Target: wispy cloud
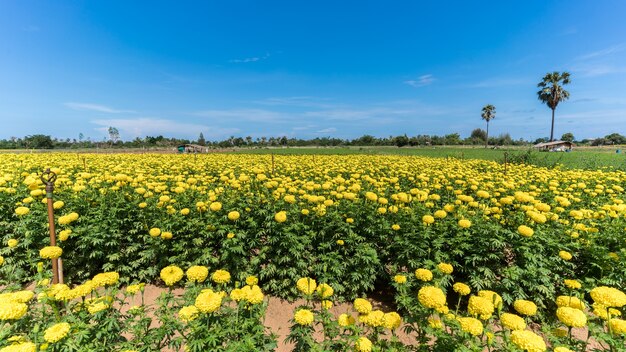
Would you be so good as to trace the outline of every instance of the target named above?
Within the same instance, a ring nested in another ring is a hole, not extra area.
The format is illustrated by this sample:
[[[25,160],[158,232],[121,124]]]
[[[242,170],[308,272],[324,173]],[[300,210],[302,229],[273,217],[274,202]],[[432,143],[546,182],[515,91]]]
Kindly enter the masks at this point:
[[[103,126],[95,129],[106,135],[109,126],[116,127],[120,132],[121,137],[126,140],[140,137],[162,135],[186,138],[196,138],[202,132],[206,138],[222,138],[239,132],[239,128],[224,128],[193,123],[186,123],[172,120],[156,118],[145,117],[134,119],[100,119],[91,121],[94,125]]]
[[[431,74],[427,74],[419,77],[415,80],[407,80],[402,83],[404,83],[413,87],[421,87],[426,86],[431,84],[436,80],[434,76]]]
[[[618,73],[622,73],[626,72],[626,67],[621,67],[609,64],[600,63],[596,64],[583,64],[573,65],[571,69],[574,72],[583,77],[595,77],[612,74]]]
[[[274,106],[283,106],[304,107],[327,108],[335,106],[335,105],[330,103],[331,99],[309,96],[294,96],[292,97],[274,97],[261,100],[252,101],[253,103],[261,105]]]
[[[327,128],[316,131],[315,133],[320,134],[325,134],[337,132],[337,128],[331,127],[329,128]]]
[[[123,113],[135,113],[135,111],[129,110],[121,110],[117,109],[107,106],[98,104],[86,103],[70,102],[62,104],[67,107],[74,110],[83,111],[92,111],[108,113],[116,114]]]
[[[621,43],[607,48],[592,52],[579,56],[575,59],[582,61],[588,60],[591,59],[603,57],[619,52],[623,51],[626,47],[626,43]]]
[[[209,118],[215,121],[226,121],[235,123],[248,122],[275,122],[288,121],[289,117],[284,113],[276,111],[263,109],[226,109],[222,110],[204,110],[191,113],[192,115],[205,118]]]
[[[469,88],[490,88],[508,86],[513,86],[527,84],[531,83],[530,79],[524,78],[491,78],[469,85]]]
[[[246,58],[234,59],[229,60],[230,63],[248,63],[255,62],[267,59],[271,56],[269,53],[266,53],[266,54],[262,56],[250,57]]]

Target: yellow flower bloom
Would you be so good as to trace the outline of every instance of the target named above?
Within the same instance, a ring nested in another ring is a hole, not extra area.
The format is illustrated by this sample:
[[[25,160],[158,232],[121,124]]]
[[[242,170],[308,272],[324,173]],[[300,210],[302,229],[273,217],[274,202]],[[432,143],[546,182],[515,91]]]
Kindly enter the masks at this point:
[[[471,221],[470,221],[466,219],[462,219],[458,221],[458,225],[462,228],[468,228],[472,225]]]
[[[362,314],[369,314],[372,310],[372,306],[370,302],[365,299],[361,298],[356,298],[353,303],[354,309],[358,312]]]
[[[518,227],[518,232],[523,236],[527,237],[531,237],[534,233],[533,229],[527,226],[523,225],[522,225]]]
[[[240,217],[240,213],[237,211],[230,211],[227,216],[229,220],[234,221],[238,220]]]
[[[541,352],[546,351],[547,348],[544,340],[538,335],[531,331],[527,330],[516,330],[511,333],[511,340],[516,346],[525,351],[530,352]]]
[[[567,261],[571,260],[572,258],[572,254],[566,251],[563,250],[559,252],[559,257],[564,260]]]
[[[612,333],[616,335],[626,335],[626,320],[619,319],[615,318],[611,319],[610,318],[609,325],[610,328]]]
[[[30,209],[22,206],[15,209],[15,214],[19,216],[23,216],[28,214],[30,211]]]
[[[504,313],[500,315],[500,320],[503,326],[511,330],[523,330],[526,328],[526,324],[525,320],[521,317],[517,315],[509,313]]]
[[[327,298],[333,295],[334,294],[334,290],[333,289],[330,285],[323,283],[318,285],[316,291],[319,296],[323,298]]]
[[[457,319],[461,325],[461,329],[466,332],[470,333],[471,335],[478,336],[482,334],[483,332],[483,325],[481,321],[477,319],[470,317],[461,317]]]
[[[45,330],[44,335],[44,340],[50,343],[54,343],[59,341],[65,337],[66,337],[70,330],[70,323],[61,322],[63,323],[58,323],[52,326]]]
[[[354,324],[355,323],[355,319],[351,316],[347,314],[343,313],[345,314],[340,314],[337,320],[338,324],[343,327],[346,327]]]
[[[306,295],[312,295],[315,290],[317,286],[317,284],[315,280],[310,278],[304,277],[306,278],[301,278],[296,282],[296,286],[299,291]]]
[[[408,278],[404,275],[398,274],[396,275],[395,275],[393,279],[395,283],[402,284],[406,283],[407,279]]]
[[[595,302],[607,307],[623,307],[626,303],[626,294],[618,289],[613,288],[604,286],[600,286],[595,288],[591,290],[590,294],[592,298]]]
[[[152,237],[156,237],[160,236],[161,232],[162,231],[158,228],[151,228],[149,231],[149,235]]]
[[[180,309],[178,313],[179,319],[184,322],[188,322],[192,321],[198,317],[199,311],[197,307],[192,305],[193,306],[185,306]]]
[[[432,286],[423,286],[418,292],[418,299],[420,303],[426,307],[435,309],[446,305],[446,296],[440,288]]]
[[[40,257],[44,259],[56,259],[60,257],[61,257],[62,253],[63,252],[61,248],[57,246],[49,246],[42,248],[40,251]]]
[[[117,283],[119,279],[119,274],[116,272],[104,272],[106,273],[101,273],[94,276],[92,280],[92,284],[94,288],[109,286],[113,285]]]
[[[445,274],[449,275],[453,273],[453,266],[447,263],[439,263],[437,266],[440,271]]]
[[[287,219],[287,215],[286,211],[281,211],[277,213],[276,213],[274,217],[274,218],[276,222],[281,223],[285,222]]]
[[[537,312],[537,307],[533,302],[526,300],[516,300],[513,305],[515,310],[519,313],[523,315],[530,316],[534,316]]]
[[[187,269],[186,274],[189,282],[197,282],[199,283],[204,282],[208,275],[208,268],[204,266],[191,266],[191,267]]]
[[[398,313],[394,312],[384,313],[383,321],[382,325],[386,328],[390,330],[392,330],[396,329],[401,326],[402,322],[402,318],[401,317]]]
[[[556,315],[558,319],[564,324],[569,327],[583,327],[586,325],[587,321],[586,315],[581,310],[569,307],[561,307],[557,309]]]
[[[14,239],[9,239],[7,242],[7,244],[9,248],[13,248],[17,246],[18,244],[18,240]]]
[[[246,279],[246,284],[250,286],[257,285],[258,283],[258,278],[255,276],[248,276]]]
[[[126,291],[128,293],[132,295],[144,289],[145,285],[144,283],[139,283],[141,284],[136,284],[127,286]]]
[[[433,276],[432,272],[430,270],[421,268],[420,269],[416,269],[415,274],[416,278],[422,281],[427,282],[432,280]]]
[[[371,352],[372,350],[372,342],[366,337],[359,337],[359,338],[356,343],[355,346],[356,351],[361,352]]]
[[[578,281],[577,280],[565,279],[564,282],[565,286],[571,289],[578,289],[582,287],[581,283]]]
[[[306,309],[299,309],[294,315],[294,321],[300,325],[306,326],[312,324],[314,320],[314,315],[310,310]]]
[[[556,303],[558,307],[568,307],[583,310],[585,309],[585,305],[583,301],[582,302],[579,298],[572,296],[558,296],[556,300]]]
[[[162,269],[160,273],[160,277],[164,282],[168,286],[172,286],[178,282],[182,279],[184,274],[182,269],[176,266],[171,265]]]
[[[468,313],[474,316],[480,316],[484,320],[489,319],[493,313],[495,309],[494,305],[490,299],[484,297],[476,296],[471,296],[468,303]]]
[[[212,276],[212,280],[216,283],[220,284],[224,284],[230,281],[231,280],[231,276],[229,272],[225,270],[220,270],[215,271]]]
[[[455,283],[453,286],[453,290],[463,296],[470,294],[471,290],[471,288],[467,285],[463,283]]]
[[[423,223],[429,225],[435,222],[435,218],[433,216],[429,215],[424,215],[422,218]]]
[[[221,305],[222,301],[222,295],[211,290],[205,290],[197,296],[194,306],[201,312],[204,313],[212,313],[219,309]]]

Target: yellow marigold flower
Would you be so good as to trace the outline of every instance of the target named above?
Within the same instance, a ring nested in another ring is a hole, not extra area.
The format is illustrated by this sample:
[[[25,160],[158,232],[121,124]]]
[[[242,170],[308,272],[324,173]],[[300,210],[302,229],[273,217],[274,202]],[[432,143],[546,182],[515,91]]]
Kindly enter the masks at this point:
[[[224,284],[230,281],[231,280],[231,276],[229,272],[225,270],[219,269],[214,272],[212,276],[212,280],[216,283],[220,284]]]
[[[73,232],[71,231],[73,230],[67,229],[59,232],[59,237],[58,237],[60,241],[66,241],[69,237],[69,235]]]
[[[183,208],[183,210],[182,208],[180,212],[181,214],[181,215],[185,216],[189,214],[190,213],[190,209],[188,208]]]
[[[445,263],[439,263],[437,266],[439,270],[443,273],[448,275],[453,273],[453,267],[451,264]]]
[[[222,294],[214,292],[211,290],[205,290],[198,295],[195,301],[195,306],[200,312],[205,313],[212,313],[216,311],[221,306],[222,300]]]
[[[100,287],[113,285],[117,283],[119,279],[119,274],[116,272],[104,272],[106,273],[101,273],[94,276],[92,280],[92,283],[95,288]]]
[[[248,276],[246,279],[246,284],[250,286],[257,285],[258,283],[258,278],[255,276]]]
[[[421,268],[420,269],[416,269],[415,274],[416,278],[422,281],[427,282],[432,280],[433,276],[432,272],[430,270]]]
[[[621,312],[618,310],[614,308],[608,308],[598,303],[594,303],[593,306],[594,310],[593,311],[594,314],[604,320],[610,319],[609,318],[609,313],[611,317],[614,317],[621,316]]]
[[[209,205],[209,209],[214,212],[220,211],[222,208],[222,204],[219,202],[213,202]]]
[[[144,289],[145,285],[144,283],[139,283],[141,284],[136,284],[127,286],[126,291],[128,293],[132,295],[133,294],[135,294],[140,291]]]
[[[1,266],[4,262],[4,257],[2,256],[0,256],[0,264]]]
[[[380,310],[373,310],[368,314],[366,315],[366,319],[363,320],[363,323],[369,326],[374,327],[378,327],[383,326],[384,314],[385,313]]]
[[[195,306],[191,305],[192,306],[185,306],[180,309],[178,313],[179,319],[184,322],[188,322],[192,321],[198,317],[199,311]]]
[[[281,223],[285,222],[287,219],[287,215],[286,211],[281,211],[277,213],[276,213],[274,217],[274,218],[276,222]]]
[[[583,301],[582,301],[576,297],[572,296],[558,296],[556,300],[556,303],[558,307],[568,307],[583,310],[585,309],[585,305]]]
[[[26,313],[29,307],[25,303],[21,303],[13,301],[5,300],[7,301],[0,301],[0,320],[16,320],[22,318]]]
[[[341,314],[338,318],[337,321],[340,326],[345,327],[352,325],[355,323],[355,319],[351,316],[347,314],[343,313],[345,314]]]
[[[466,219],[462,219],[458,221],[458,225],[462,228],[469,228],[471,226],[472,222]]]
[[[352,218],[347,218],[346,221],[346,223],[351,223],[349,224],[354,223],[354,219]]]
[[[526,237],[531,237],[534,233],[533,229],[527,226],[523,225],[522,225],[518,227],[518,232],[522,235]]]
[[[372,350],[372,342],[366,337],[359,337],[359,338],[355,344],[355,350],[359,352],[371,352]]]
[[[581,283],[578,281],[577,280],[565,279],[564,282],[565,286],[571,289],[578,289],[582,287]]]
[[[149,231],[149,235],[152,237],[156,237],[160,236],[161,232],[162,231],[158,228],[151,228]]]
[[[533,302],[526,300],[516,300],[513,305],[515,310],[520,314],[528,316],[534,316],[537,312],[537,307]]]
[[[234,238],[235,236],[235,234],[231,232],[230,232],[227,234],[227,238],[230,239]]]
[[[302,209],[301,212],[302,215],[309,215],[310,211],[307,209]]]
[[[147,203],[143,202],[142,202],[138,204],[138,207],[142,209],[147,207]]]
[[[429,215],[424,215],[422,218],[423,223],[429,225],[435,222],[435,218],[433,216]]]
[[[101,311],[108,309],[110,306],[108,303],[100,301],[101,302],[92,303],[87,306],[87,309],[90,314],[95,314]]]
[[[428,323],[431,328],[439,329],[443,329],[443,323],[440,319],[431,317],[428,318]]]
[[[167,240],[172,239],[173,235],[171,232],[167,231],[163,231],[162,233],[161,231],[161,238]]]
[[[307,309],[299,309],[294,315],[294,321],[300,325],[305,326],[310,325],[313,323],[314,319],[314,313]]]
[[[485,320],[489,319],[492,315],[495,309],[494,305],[489,298],[482,297],[474,295],[470,297],[468,304],[468,313],[474,316],[480,315],[481,319]]]
[[[470,294],[471,290],[471,288],[467,285],[463,283],[455,283],[453,286],[453,290],[459,294],[463,296]]]
[[[470,317],[461,317],[457,319],[460,324],[462,330],[471,334],[471,335],[478,336],[482,334],[483,332],[483,325],[481,321],[477,319]]]
[[[609,326],[610,328],[612,333],[616,335],[626,335],[626,320],[619,319],[615,318],[611,318],[609,322]]]
[[[318,285],[316,290],[318,295],[323,298],[327,298],[333,295],[334,294],[334,290],[333,289],[330,285],[323,283]]]
[[[353,305],[355,310],[361,314],[369,314],[372,310],[372,306],[370,302],[365,299],[361,298],[358,298],[354,300]]]
[[[586,315],[581,310],[569,307],[561,307],[557,309],[556,315],[558,319],[564,324],[569,327],[583,327],[586,325],[587,321]]]
[[[57,246],[46,246],[40,250],[40,257],[44,259],[56,259],[60,257],[61,257],[62,253],[63,252],[61,248]]]
[[[331,308],[333,306],[333,302],[330,300],[322,300],[321,303],[322,308],[327,310]]]
[[[418,299],[420,303],[426,307],[435,309],[442,306],[446,306],[446,297],[441,289],[433,286],[423,286],[418,292]]]
[[[21,342],[17,344],[13,344],[0,349],[0,352],[34,352],[38,349],[37,348],[35,344],[31,342]]]
[[[398,224],[394,224],[391,226],[392,230],[397,231],[401,228],[400,227]]]
[[[560,346],[559,347],[555,347],[554,352],[574,352],[574,351],[566,347]]]
[[[396,312],[388,312],[390,313],[385,313],[383,319],[383,323],[382,325],[386,328],[390,330],[393,330],[399,327],[402,323],[402,319],[400,315]]]
[[[398,274],[396,275],[395,275],[393,279],[395,283],[402,284],[406,283],[407,279],[408,278],[404,275]]]
[[[191,267],[187,269],[186,274],[189,282],[197,282],[199,283],[204,282],[207,277],[209,272],[207,267],[203,266],[191,266]]]
[[[30,209],[22,206],[15,209],[15,213],[16,215],[21,216],[27,215],[30,211]]]
[[[345,244],[344,240],[339,239],[339,240],[336,241],[337,244],[341,246],[343,246]]]
[[[45,330],[44,335],[44,340],[50,343],[54,343],[59,341],[65,337],[66,337],[70,330],[70,324],[65,322],[61,322],[63,323],[58,323],[52,326]]]
[[[306,295],[312,295],[315,290],[317,286],[316,280],[306,277],[305,278],[301,278],[296,282],[296,286],[299,291]]]
[[[164,282],[167,286],[171,286],[175,284],[180,281],[183,277],[184,273],[182,269],[174,265],[170,265],[162,269],[160,273],[160,277]]]
[[[66,204],[62,201],[57,201],[53,203],[53,208],[56,210],[60,209]]]
[[[571,260],[572,258],[572,254],[566,251],[563,250],[559,252],[559,257],[564,260],[567,261]]]
[[[515,314],[508,313],[504,313],[500,316],[500,320],[503,326],[511,330],[523,330],[526,328],[526,324],[525,320],[521,317]]]
[[[599,286],[591,290],[590,294],[592,298],[595,302],[607,307],[623,307],[626,303],[626,294],[620,290],[610,287],[603,286]]]
[[[487,290],[482,290],[478,292],[478,296],[486,298],[490,300],[496,309],[500,309],[503,305],[503,301],[500,295],[493,291]]]
[[[525,351],[530,352],[541,352],[546,351],[547,348],[544,340],[538,335],[531,331],[527,330],[516,330],[511,333],[511,340],[516,346]]]
[[[238,220],[240,217],[240,213],[237,211],[232,211],[227,214],[229,220],[234,221]]]
[[[441,219],[445,218],[447,216],[447,212],[444,210],[436,210],[434,214],[435,217]]]
[[[7,244],[9,248],[13,248],[17,246],[18,244],[18,240],[14,239],[9,239],[7,242]]]
[[[251,304],[258,304],[262,303],[264,299],[264,295],[262,291],[259,286],[255,285],[251,285],[253,286],[246,286],[242,288],[242,292],[244,295],[246,300]]]

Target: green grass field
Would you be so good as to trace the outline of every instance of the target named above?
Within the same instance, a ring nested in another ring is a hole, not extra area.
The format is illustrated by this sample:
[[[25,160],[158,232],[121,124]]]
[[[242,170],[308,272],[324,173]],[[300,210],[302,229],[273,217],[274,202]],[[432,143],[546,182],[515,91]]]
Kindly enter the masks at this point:
[[[235,152],[239,153],[260,154],[291,155],[345,155],[358,154],[381,155],[410,155],[443,158],[476,159],[491,160],[504,163],[505,153],[509,162],[518,163],[522,162],[539,166],[550,167],[561,165],[566,168],[594,169],[607,168],[626,170],[626,152],[623,147],[603,148],[578,148],[570,152],[541,152],[519,147],[496,149],[486,149],[482,147],[405,147],[401,148],[393,147],[334,147],[302,148],[297,147],[293,148],[279,148],[243,149]],[[616,153],[616,149],[620,149],[621,153]]]

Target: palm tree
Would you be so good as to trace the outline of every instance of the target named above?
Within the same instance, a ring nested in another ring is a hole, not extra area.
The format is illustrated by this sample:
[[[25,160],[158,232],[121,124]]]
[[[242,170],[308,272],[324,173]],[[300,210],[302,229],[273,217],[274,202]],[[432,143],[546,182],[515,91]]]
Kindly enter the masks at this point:
[[[483,107],[481,116],[483,120],[487,121],[486,138],[485,143],[485,147],[486,149],[488,145],[489,131],[489,121],[495,118],[496,110],[495,106],[488,104]]]
[[[559,103],[568,99],[569,97],[569,92],[563,89],[562,85],[570,84],[570,74],[566,72],[561,73],[556,71],[551,73],[546,74],[538,85],[541,89],[537,92],[539,100],[546,104],[552,111],[552,121],[551,126],[550,141],[553,141],[554,125],[554,120],[555,110]]]

